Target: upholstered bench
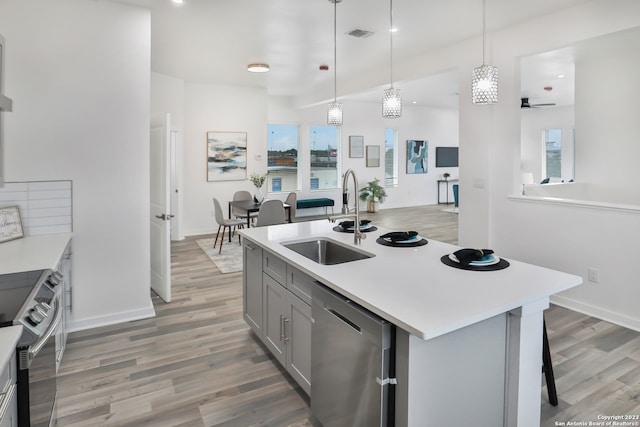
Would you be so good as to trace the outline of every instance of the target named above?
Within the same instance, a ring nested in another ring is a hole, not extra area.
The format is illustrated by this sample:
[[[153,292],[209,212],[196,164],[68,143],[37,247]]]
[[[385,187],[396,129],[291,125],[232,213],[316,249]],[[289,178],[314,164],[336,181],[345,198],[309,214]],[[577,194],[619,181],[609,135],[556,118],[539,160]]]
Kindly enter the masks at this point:
[[[326,215],[327,211],[327,207],[331,207],[333,215],[333,207],[335,204],[334,200],[329,198],[315,198],[313,199],[305,199],[297,200],[296,204],[296,208],[299,209],[313,208],[320,207],[324,207]]]

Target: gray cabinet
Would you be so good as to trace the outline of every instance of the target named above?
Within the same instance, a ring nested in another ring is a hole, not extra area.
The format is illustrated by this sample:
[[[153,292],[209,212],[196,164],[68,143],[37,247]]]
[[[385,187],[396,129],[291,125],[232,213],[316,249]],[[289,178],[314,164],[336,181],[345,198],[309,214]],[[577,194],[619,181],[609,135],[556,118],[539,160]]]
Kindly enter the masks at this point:
[[[265,344],[278,361],[284,366],[286,363],[286,333],[288,319],[286,317],[287,313],[286,306],[287,295],[288,291],[279,283],[265,273],[263,276],[263,298],[264,306],[263,310],[264,314],[263,319],[263,340]]]
[[[311,307],[290,292],[287,296],[286,308],[287,312],[286,319],[290,320],[284,323],[285,327],[286,347],[286,369],[306,393],[310,396],[311,390],[311,332],[312,324]]]
[[[268,275],[264,273],[263,280],[263,296],[264,306],[263,341],[275,358],[280,362],[306,393],[310,395],[311,351],[311,307]]]
[[[245,320],[256,334],[262,338],[263,310],[263,291],[262,287],[263,269],[262,265],[263,257],[263,251],[261,247],[243,238],[243,272],[243,315]]]
[[[311,297],[310,284],[314,282],[310,277],[267,250],[245,240],[243,285],[244,289],[244,318],[268,349],[306,393],[310,395],[311,347]]]

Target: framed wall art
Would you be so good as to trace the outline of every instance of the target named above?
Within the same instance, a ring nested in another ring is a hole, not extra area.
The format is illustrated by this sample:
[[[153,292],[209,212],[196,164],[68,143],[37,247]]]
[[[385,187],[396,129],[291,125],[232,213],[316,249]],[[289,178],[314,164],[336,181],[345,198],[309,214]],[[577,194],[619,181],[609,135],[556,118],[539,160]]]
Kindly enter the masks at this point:
[[[374,145],[367,145],[366,148],[366,167],[380,167],[380,146]]]
[[[364,157],[364,136],[349,136],[349,158],[360,158]]]
[[[407,161],[406,174],[418,174],[427,173],[428,147],[428,141],[414,140],[407,140],[407,155],[406,157]]]
[[[24,234],[21,220],[19,208],[18,206],[0,207],[0,243],[24,237]]]
[[[243,180],[247,179],[247,132],[225,132],[209,131],[207,134],[207,181]]]

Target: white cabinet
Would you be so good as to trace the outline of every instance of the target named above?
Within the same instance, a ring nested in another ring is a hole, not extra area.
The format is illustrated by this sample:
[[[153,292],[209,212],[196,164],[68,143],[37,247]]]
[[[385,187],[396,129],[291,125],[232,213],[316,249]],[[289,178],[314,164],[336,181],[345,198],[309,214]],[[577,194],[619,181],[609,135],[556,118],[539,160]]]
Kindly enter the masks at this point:
[[[15,353],[11,352],[8,362],[5,366],[0,366],[0,427],[17,427],[17,406],[16,371],[16,362]]]
[[[261,247],[244,239],[243,242],[243,252],[244,256],[243,261],[243,315],[245,320],[256,334],[262,338],[263,308],[263,296],[262,283],[263,269],[262,264],[263,256]]]
[[[0,394],[0,427],[18,427],[17,414],[17,388],[16,384],[12,384],[5,393]],[[4,414],[1,413],[4,409]]]
[[[311,295],[310,286],[313,280],[272,253],[250,242],[245,239],[243,284],[244,290],[244,318],[268,349],[306,393],[310,395],[311,347]]]

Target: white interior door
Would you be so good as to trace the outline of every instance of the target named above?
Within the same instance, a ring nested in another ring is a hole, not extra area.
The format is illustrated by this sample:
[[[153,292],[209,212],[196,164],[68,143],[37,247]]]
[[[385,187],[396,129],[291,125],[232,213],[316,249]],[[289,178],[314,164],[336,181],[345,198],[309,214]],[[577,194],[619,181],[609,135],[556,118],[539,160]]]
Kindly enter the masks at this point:
[[[180,155],[181,151],[181,148],[178,136],[179,131],[175,130],[171,130],[170,150],[170,209],[172,216],[170,227],[171,239],[172,241],[176,241],[184,239],[180,226],[181,202],[181,196],[180,167],[182,156]]]
[[[171,302],[170,234],[170,220],[172,216],[170,212],[170,142],[171,138],[170,113],[159,117],[153,117],[151,121],[150,138],[150,217],[151,289],[166,302]]]

